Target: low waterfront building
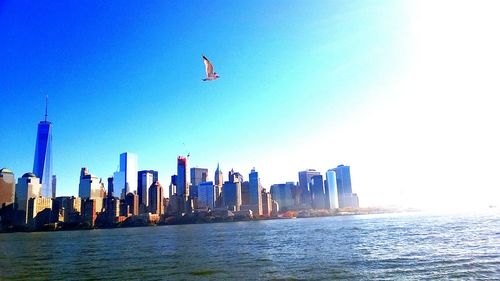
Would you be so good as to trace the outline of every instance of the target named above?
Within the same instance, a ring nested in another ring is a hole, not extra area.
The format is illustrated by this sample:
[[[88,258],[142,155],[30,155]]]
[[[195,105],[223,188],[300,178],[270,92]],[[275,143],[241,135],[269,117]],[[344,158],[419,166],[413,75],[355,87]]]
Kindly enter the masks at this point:
[[[34,198],[30,198],[28,201],[27,220],[26,222],[31,228],[38,229],[42,227],[42,226],[51,222],[52,214],[52,198],[39,196]]]
[[[125,197],[125,203],[128,207],[128,211],[126,216],[134,215],[138,215],[139,213],[139,197],[137,192],[129,192]]]
[[[103,206],[103,201],[100,197],[96,199],[83,199],[82,204],[82,219],[83,223],[90,227],[94,227],[95,226],[95,222],[98,214],[102,212]]]
[[[16,186],[16,204],[17,208],[16,217],[16,225],[26,225],[28,222],[28,203],[29,199],[34,198],[41,196],[41,190],[42,186],[39,178],[32,173],[25,173],[20,179],[19,177]]]
[[[14,173],[8,169],[4,168],[3,168],[1,169],[0,170],[0,210],[4,207],[6,207],[15,203],[15,191],[16,186]]]
[[[280,211],[279,204],[276,200],[272,200],[272,207],[271,216],[277,216],[277,215],[279,212]]]

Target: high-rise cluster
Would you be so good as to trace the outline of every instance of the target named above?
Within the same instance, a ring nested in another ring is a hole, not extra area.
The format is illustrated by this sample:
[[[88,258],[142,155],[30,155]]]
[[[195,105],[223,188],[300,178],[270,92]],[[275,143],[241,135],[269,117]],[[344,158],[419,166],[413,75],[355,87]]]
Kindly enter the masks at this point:
[[[244,175],[231,169],[226,179],[218,163],[216,168],[213,181],[209,179],[209,170],[205,168],[193,167],[189,169],[188,162],[189,156],[177,156],[177,173],[172,176],[167,192],[159,181],[158,170],[138,170],[138,155],[128,152],[121,153],[119,159],[119,169],[105,182],[100,178],[90,173],[87,167],[81,167],[78,189],[78,196],[56,196],[56,177],[52,172],[52,123],[47,120],[47,102],[46,104],[45,118],[38,126],[33,171],[26,173],[15,181],[14,173],[6,168],[0,169],[0,221],[3,227],[18,227],[39,228],[54,224],[94,226],[112,226],[118,223],[140,224],[143,222],[154,223],[168,218],[200,213],[209,214],[213,216],[231,216],[256,217],[277,215],[280,211],[314,209],[333,209],[359,206],[357,194],[352,193],[350,167],[341,165],[327,171],[325,177],[318,171],[311,169],[298,172],[298,181],[272,185],[268,193],[261,184],[259,174],[255,168],[250,171],[246,181]]]

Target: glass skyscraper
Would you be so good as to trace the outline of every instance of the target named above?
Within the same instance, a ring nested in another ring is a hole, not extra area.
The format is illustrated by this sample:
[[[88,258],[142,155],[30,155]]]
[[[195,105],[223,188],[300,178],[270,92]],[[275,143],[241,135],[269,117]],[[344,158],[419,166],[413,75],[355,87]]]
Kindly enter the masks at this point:
[[[350,168],[349,166],[339,165],[334,170],[336,173],[336,177],[338,192],[339,196],[345,194],[351,194],[352,192],[351,179],[350,172]]]
[[[326,178],[325,191],[327,198],[328,199],[326,199],[330,209],[334,209],[339,208],[338,201],[338,193],[337,186],[336,173],[334,169],[329,169],[326,173]]]
[[[190,169],[190,176],[191,180],[190,184],[191,184],[190,192],[190,196],[193,197],[198,197],[198,188],[199,184],[200,184],[207,181],[208,175],[208,169],[204,168],[200,168],[194,167]]]
[[[250,173],[249,176],[249,204],[253,213],[257,215],[261,215],[262,213],[262,203],[261,197],[262,187],[259,176],[257,171],[253,168]]]
[[[35,152],[33,169],[33,173],[40,179],[42,187],[41,196],[46,197],[52,197],[53,192],[52,191],[53,186],[52,183],[53,178],[52,165],[52,127],[51,122],[47,121],[47,102],[46,100],[45,120],[40,122],[38,126]]]
[[[176,181],[177,179],[176,187],[177,195],[181,196],[182,198],[190,196],[189,195],[189,186],[187,172],[188,170],[187,165],[187,158],[182,156],[179,156],[177,160],[177,176]]]
[[[207,181],[209,182],[203,182],[198,185],[198,208],[208,208],[213,209],[215,206],[215,187],[213,182],[211,181]]]
[[[120,170],[114,173],[113,180],[113,196],[117,197],[124,198],[127,193],[137,191],[138,177],[138,172],[137,155],[132,153],[125,152],[125,153],[120,154]]]
[[[288,210],[293,209],[294,206],[293,191],[296,187],[295,183],[291,182],[288,182],[284,184],[275,184],[271,186],[270,190],[271,196],[272,194],[272,199],[277,201],[281,210],[285,211]]]
[[[304,171],[300,171],[298,174],[299,178],[299,186],[300,204],[304,207],[311,207],[311,199],[310,188],[309,186],[311,182],[311,178],[314,176],[319,175],[321,173],[313,169],[309,169]]]
[[[153,184],[154,183],[158,181],[158,171],[150,170],[144,170],[138,172],[138,184],[137,189],[138,187],[139,204],[144,206],[148,206],[149,202],[149,189]]]
[[[359,200],[357,194],[352,193],[352,189],[350,171],[350,166],[340,165],[333,170],[336,172],[336,181],[338,190],[338,194],[339,208],[344,208],[348,207],[357,208],[359,207]]]
[[[310,188],[311,198],[312,208],[317,209],[324,209],[326,204],[325,199],[325,193],[323,179],[322,175],[316,175],[311,178]]]

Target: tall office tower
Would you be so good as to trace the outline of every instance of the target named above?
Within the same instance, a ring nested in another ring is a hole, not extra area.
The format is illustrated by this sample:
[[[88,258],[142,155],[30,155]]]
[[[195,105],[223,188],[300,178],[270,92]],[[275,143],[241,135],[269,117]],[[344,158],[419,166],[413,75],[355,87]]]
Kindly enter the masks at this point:
[[[101,183],[98,177],[91,175],[86,167],[82,167],[81,170],[79,188],[79,197],[83,199],[91,198],[90,199],[102,198],[101,189]]]
[[[217,187],[218,186],[222,187],[223,183],[223,173],[220,169],[219,164],[218,162],[217,167],[214,176],[214,183]]]
[[[123,189],[123,197],[130,192],[137,191],[137,187],[138,179],[137,181],[138,169],[138,159],[137,155],[132,153],[125,152],[120,155],[120,172],[124,172],[125,179],[125,186],[119,186]]]
[[[250,199],[250,183],[247,181],[245,181],[241,183],[241,191],[242,205],[249,205]],[[249,207],[248,209],[250,209]]]
[[[159,181],[157,181],[151,185],[149,189],[149,203],[148,201],[149,210],[152,214],[156,214],[160,215],[164,213],[163,206],[163,189]]]
[[[228,172],[228,181],[231,182],[240,182],[240,183],[244,182],[244,179],[242,175],[238,172],[234,172],[234,171],[232,168],[231,171]]]
[[[217,208],[222,206],[222,201],[221,197],[223,182],[223,173],[220,169],[219,164],[218,162],[214,177],[214,181],[216,198],[215,197],[216,204],[215,202]]]
[[[179,156],[177,160],[177,180],[176,184],[177,194],[187,200],[189,196],[189,185],[187,175],[188,167],[187,158],[182,156]]]
[[[29,199],[41,196],[41,190],[42,186],[40,183],[40,179],[36,177],[34,173],[25,173],[20,179],[19,177],[16,186],[16,193],[15,193],[17,209],[21,212],[17,218],[17,224],[21,225],[25,225],[28,221],[28,203]]]
[[[298,195],[300,198],[300,205],[301,207],[310,208],[311,206],[311,196],[309,188],[309,185],[313,176],[319,175],[321,174],[317,171],[313,169],[307,169],[309,170],[301,171],[298,173],[299,177],[299,182]]]
[[[242,200],[241,199],[241,182],[244,180],[240,173],[236,173],[232,169],[229,173],[229,177],[228,181],[225,181],[222,188],[222,206],[230,210],[236,211],[240,210]]]
[[[207,181],[208,177],[208,169],[204,168],[200,168],[194,167],[190,169],[191,186],[190,195],[193,197],[198,197],[198,188],[199,184]]]
[[[149,191],[149,187],[154,183],[158,181],[158,172],[153,170],[144,170],[138,172],[138,187],[137,185],[138,190],[137,193],[139,197],[139,204],[141,209],[145,211],[149,201],[148,197]]]
[[[258,215],[262,215],[262,202],[261,197],[262,191],[262,187],[259,176],[257,171],[253,168],[250,173],[249,176],[249,204],[253,213],[254,214]]]
[[[57,184],[57,180],[56,175],[52,175],[52,181],[51,196],[52,198],[56,198],[56,192]]]
[[[355,208],[359,207],[359,200],[356,194],[352,193],[351,179],[350,172],[350,166],[340,165],[333,169],[336,173],[336,180],[338,192],[339,208],[353,207]]]
[[[33,172],[39,179],[40,177],[42,187],[41,194],[44,197],[52,197],[52,124],[47,119],[47,110],[48,100],[46,96],[45,120],[40,122],[38,125],[35,153],[34,158]]]
[[[351,179],[350,172],[350,166],[340,165],[333,169],[336,173],[336,178],[338,191],[339,195],[344,194],[352,193]]]
[[[6,207],[15,203],[15,196],[16,186],[14,173],[8,169],[4,168],[3,168],[1,169],[0,170],[0,210],[4,207]]]
[[[114,178],[112,177],[108,177],[107,182],[108,182],[108,186],[107,197],[113,197],[114,195]]]
[[[327,208],[334,209],[339,208],[338,201],[338,191],[336,177],[336,173],[334,169],[329,169],[326,173],[325,191],[326,197]]]
[[[177,180],[177,175],[172,175],[171,177],[171,181],[169,187],[169,198],[173,198],[171,197],[175,194],[177,194],[177,190],[176,186]]]
[[[323,180],[323,176],[321,175],[316,175],[311,178],[310,188],[311,198],[312,208],[315,209],[324,209],[326,206],[325,197],[325,193]]]
[[[215,187],[213,182],[211,181],[207,181],[209,182],[203,182],[198,185],[198,208],[205,208],[214,209],[215,207]]]
[[[273,200],[277,201],[282,211],[290,210],[294,209],[294,205],[293,192],[296,187],[295,183],[291,182],[288,182],[284,184],[275,184],[271,186],[270,192],[272,196]]]
[[[125,172],[119,171],[113,173],[113,190],[111,195],[109,196],[113,197],[117,197],[121,199],[124,197],[125,188],[126,184],[125,177]],[[109,193],[109,188],[108,191]]]

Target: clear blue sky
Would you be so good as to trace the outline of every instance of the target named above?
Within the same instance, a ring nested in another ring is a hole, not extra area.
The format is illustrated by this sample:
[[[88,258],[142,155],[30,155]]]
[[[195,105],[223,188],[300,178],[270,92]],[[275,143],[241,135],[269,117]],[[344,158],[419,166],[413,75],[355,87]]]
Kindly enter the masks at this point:
[[[351,165],[354,191],[360,192],[361,203],[397,203],[398,196],[393,201],[374,198],[373,183],[377,163],[390,165],[401,160],[401,151],[391,150],[391,141],[398,138],[398,125],[394,121],[405,117],[405,110],[397,100],[409,106],[417,95],[407,95],[413,84],[394,86],[410,77],[410,73],[425,74],[415,60],[433,41],[418,37],[427,7],[413,7],[401,1],[91,1],[1,1],[0,6],[0,81],[1,109],[0,166],[11,168],[17,176],[32,170],[37,124],[43,117],[45,93],[49,95],[49,119],[53,124],[54,173],[58,175],[58,195],[77,194],[79,169],[85,165],[94,174],[104,179],[117,170],[120,153],[127,151],[139,154],[139,169],[158,169],[163,186],[168,186],[170,175],[176,172],[176,156],[191,153],[190,166],[208,167],[212,179],[218,161],[225,174],[231,167],[245,175],[255,166],[267,188],[274,183],[297,180],[297,171],[314,167],[322,172],[341,163]],[[201,82],[204,75],[202,53],[210,58],[221,78],[212,82]],[[397,182],[385,193],[406,197],[406,191],[397,189]],[[421,127],[420,123],[412,123],[413,111],[404,126]],[[413,177],[409,168],[401,173],[401,178]],[[389,150],[375,155],[366,153],[385,149]]]

